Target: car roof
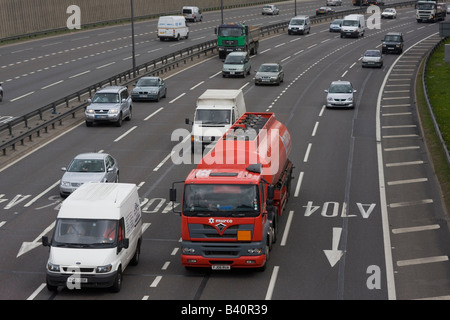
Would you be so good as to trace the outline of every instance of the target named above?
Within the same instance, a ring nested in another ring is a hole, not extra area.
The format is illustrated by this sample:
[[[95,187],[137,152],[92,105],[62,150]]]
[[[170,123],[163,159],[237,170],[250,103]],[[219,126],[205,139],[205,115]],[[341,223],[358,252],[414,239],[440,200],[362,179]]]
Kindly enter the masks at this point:
[[[402,33],[400,32],[389,32],[385,35],[397,35],[402,36]]]
[[[347,84],[351,85],[351,82],[350,81],[340,80],[335,80],[337,81],[332,81],[331,85],[340,84]]]
[[[122,90],[127,87],[121,86],[107,86],[109,87],[105,87],[97,91],[98,92],[114,92],[114,93],[118,92]]]
[[[105,153],[98,153],[93,152],[89,153],[82,153],[77,155],[74,159],[104,159],[104,158],[109,155]]]

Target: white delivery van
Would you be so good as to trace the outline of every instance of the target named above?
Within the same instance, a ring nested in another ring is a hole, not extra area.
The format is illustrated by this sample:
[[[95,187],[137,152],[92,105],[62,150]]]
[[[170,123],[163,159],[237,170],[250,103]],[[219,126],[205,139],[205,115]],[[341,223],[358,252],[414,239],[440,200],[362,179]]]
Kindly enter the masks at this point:
[[[360,14],[352,14],[344,17],[341,28],[340,35],[341,38],[346,37],[355,37],[364,36],[366,28],[365,22],[364,15]]]
[[[294,34],[303,34],[310,33],[310,28],[311,24],[309,16],[305,15],[298,15],[300,16],[293,17],[290,21],[288,27],[288,33],[289,35]]]
[[[198,21],[202,21],[203,18],[201,10],[198,7],[194,6],[183,6],[182,11],[183,16],[185,17],[187,21],[197,22]]]
[[[184,16],[163,16],[158,19],[157,34],[158,38],[162,41],[168,39],[172,39],[179,40],[182,38],[187,39],[189,35],[189,29],[186,23],[186,20]]]
[[[110,288],[114,292],[120,291],[122,282],[122,273],[129,264],[136,265],[139,261],[140,248],[142,240],[142,222],[140,204],[136,185],[123,183],[106,184],[102,183],[86,183],[73,192],[62,204],[58,213],[51,242],[46,236],[42,238],[43,245],[50,247],[46,273],[47,288],[52,291],[56,290],[58,286],[66,286],[70,289],[79,289],[83,287],[103,287]]]
[[[196,108],[193,122],[186,118],[186,124],[192,124],[191,143],[191,150],[203,150],[198,148],[216,141],[220,139],[223,135],[234,123],[238,119],[246,112],[246,108],[242,90],[214,89],[208,89],[197,99]]]

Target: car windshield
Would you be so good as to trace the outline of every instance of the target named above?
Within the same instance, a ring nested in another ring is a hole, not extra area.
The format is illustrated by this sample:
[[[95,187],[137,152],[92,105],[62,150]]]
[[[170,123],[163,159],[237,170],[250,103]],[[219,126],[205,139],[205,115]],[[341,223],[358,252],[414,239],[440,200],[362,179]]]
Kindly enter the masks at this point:
[[[244,33],[243,29],[239,28],[227,27],[220,27],[219,29],[218,36],[225,37],[239,37],[243,35],[244,35]]]
[[[230,120],[231,112],[230,110],[226,110],[204,109],[199,109],[196,111],[195,118],[195,122],[200,122],[203,124],[230,124]]]
[[[400,36],[394,35],[389,35],[385,36],[385,41],[390,42],[399,42],[400,40]]]
[[[92,101],[95,103],[118,103],[119,101],[119,94],[117,93],[96,93],[94,96]]]
[[[337,19],[335,20],[330,24],[337,25],[341,25],[342,24],[342,20]]]
[[[279,70],[278,71],[278,66],[276,65],[261,65],[258,71],[261,72],[278,72]]]
[[[295,19],[291,20],[290,24],[293,25],[304,25],[304,19]]]
[[[186,216],[207,216],[226,217],[239,216],[254,217],[259,215],[259,200],[258,185],[252,185],[212,184],[190,184],[185,187],[184,192],[183,211]]]
[[[242,64],[244,63],[244,59],[243,56],[239,55],[240,56],[228,55],[224,63],[227,64]]]
[[[365,56],[372,57],[380,57],[381,55],[381,53],[379,51],[375,50],[370,50],[372,51],[367,51],[365,52]]]
[[[392,9],[386,9],[383,11],[388,12],[394,12],[394,10]]]
[[[329,89],[329,93],[352,93],[353,91],[351,85],[347,84],[332,84]]]
[[[52,240],[52,245],[60,247],[89,248],[109,248],[114,247],[117,242],[117,234],[118,222],[117,220],[95,219],[66,219],[61,218],[56,221],[54,234]]]
[[[100,159],[74,159],[67,170],[69,172],[105,172],[105,170],[104,161]]]
[[[137,82],[136,86],[149,87],[157,86],[158,84],[158,79],[141,79]]]

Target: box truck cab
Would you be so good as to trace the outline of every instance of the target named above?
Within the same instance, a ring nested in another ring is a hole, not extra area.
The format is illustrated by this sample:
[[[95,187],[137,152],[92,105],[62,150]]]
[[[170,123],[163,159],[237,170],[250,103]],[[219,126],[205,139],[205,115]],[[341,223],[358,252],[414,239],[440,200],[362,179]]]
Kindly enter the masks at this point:
[[[360,14],[352,14],[344,17],[342,24],[340,35],[341,38],[346,37],[354,37],[358,38],[360,36],[364,36],[366,28],[365,23],[364,15]]]
[[[222,136],[234,123],[238,119],[246,112],[246,107],[242,90],[212,89],[207,89],[197,100],[193,123],[188,119],[186,119],[186,124],[192,124],[191,143],[191,150],[202,150],[203,146],[219,140]]]
[[[120,291],[122,282],[122,273],[129,264],[136,265],[139,261],[140,248],[142,240],[142,222],[139,198],[136,185],[121,183],[108,184],[100,183],[88,183],[83,185],[71,194],[62,204],[58,213],[51,242],[46,236],[42,238],[43,245],[50,248],[46,271],[47,288],[51,291],[56,290],[58,286],[65,286],[70,289],[80,289],[84,287],[99,287],[110,288],[114,292]]]
[[[162,41],[168,39],[180,40],[181,39],[188,39],[189,33],[189,29],[186,23],[186,20],[184,16],[163,16],[158,19],[157,33],[157,37]]]

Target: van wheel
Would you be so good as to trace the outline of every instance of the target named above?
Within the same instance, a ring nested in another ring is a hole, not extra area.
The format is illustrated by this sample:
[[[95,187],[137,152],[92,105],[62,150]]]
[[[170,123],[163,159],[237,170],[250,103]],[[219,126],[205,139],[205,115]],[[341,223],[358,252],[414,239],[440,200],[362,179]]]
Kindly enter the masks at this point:
[[[140,248],[141,242],[139,239],[137,247],[132,259],[131,258],[130,264],[134,266],[138,265],[140,258]]]
[[[117,293],[118,292],[121,290],[122,280],[122,273],[121,266],[119,266],[117,271],[116,278],[115,278],[113,286],[110,288],[111,292]]]

